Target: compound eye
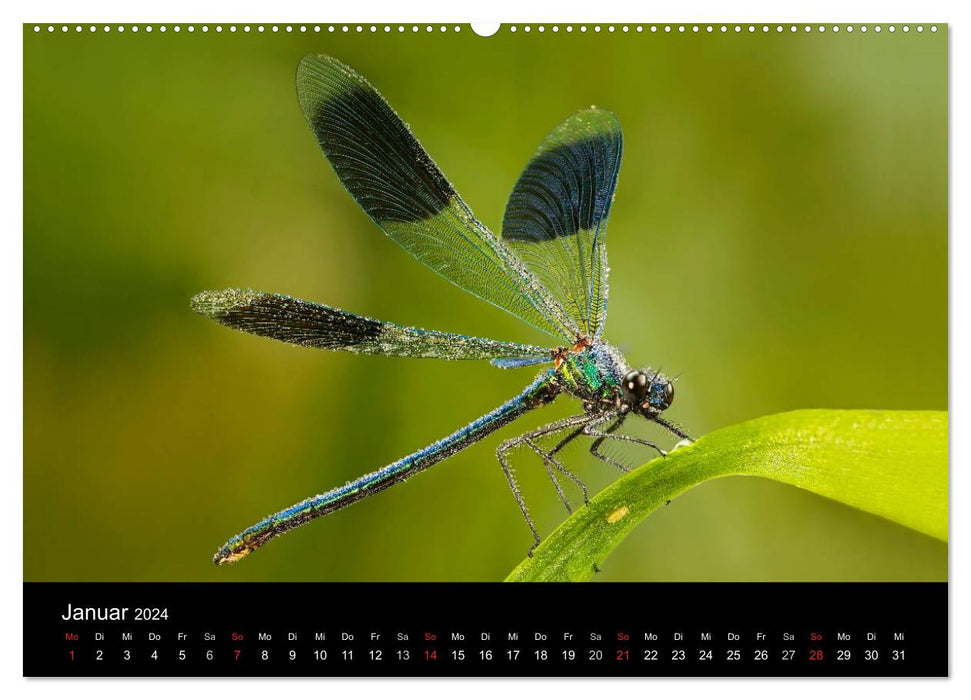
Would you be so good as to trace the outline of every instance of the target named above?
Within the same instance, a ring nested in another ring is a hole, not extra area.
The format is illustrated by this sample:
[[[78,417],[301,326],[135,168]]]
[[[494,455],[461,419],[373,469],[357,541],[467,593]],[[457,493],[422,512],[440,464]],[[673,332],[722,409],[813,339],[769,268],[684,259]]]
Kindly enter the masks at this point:
[[[658,411],[663,411],[667,409],[673,401],[674,395],[674,388],[671,382],[666,380],[661,382],[657,382],[652,385],[649,399],[649,403],[652,408]]]
[[[674,393],[674,387],[672,382],[669,381],[665,383],[663,393],[665,408],[669,407],[673,403]]]
[[[632,398],[634,402],[640,402],[643,398],[648,390],[649,382],[648,378],[643,372],[637,371],[631,371],[624,377],[624,388],[628,396]]]

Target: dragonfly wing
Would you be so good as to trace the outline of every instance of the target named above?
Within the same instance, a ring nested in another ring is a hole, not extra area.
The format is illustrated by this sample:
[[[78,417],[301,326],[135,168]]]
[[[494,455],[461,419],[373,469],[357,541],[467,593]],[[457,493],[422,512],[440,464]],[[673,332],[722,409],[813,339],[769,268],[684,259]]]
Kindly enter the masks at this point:
[[[490,363],[494,366],[501,369],[515,369],[551,361],[549,353],[546,358],[536,357],[504,357],[492,359]]]
[[[510,197],[503,220],[502,236],[556,298],[585,336],[599,337],[606,317],[608,259],[604,239],[622,157],[623,140],[619,121],[611,112],[591,107],[574,114],[559,125],[546,137],[518,180]]]
[[[401,326],[369,318],[338,309],[281,295],[244,290],[229,290],[199,293],[191,301],[193,309],[223,325],[254,334],[301,346],[379,355],[447,359],[486,359],[516,357],[534,358],[539,362],[551,360],[551,351],[545,348]]]
[[[500,239],[477,220],[411,132],[385,100],[364,78],[332,57],[312,55],[302,59],[297,72],[297,90],[301,107],[321,148],[346,189],[368,215],[390,237],[414,257],[457,286],[509,312],[553,336],[575,340],[577,329],[547,290]]]

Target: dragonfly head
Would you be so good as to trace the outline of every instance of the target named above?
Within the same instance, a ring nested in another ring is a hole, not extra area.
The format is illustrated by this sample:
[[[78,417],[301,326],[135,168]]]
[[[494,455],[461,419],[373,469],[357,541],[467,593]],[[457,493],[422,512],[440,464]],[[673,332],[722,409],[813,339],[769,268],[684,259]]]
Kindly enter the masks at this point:
[[[673,383],[658,372],[653,372],[641,370],[630,371],[623,379],[623,388],[626,402],[636,412],[648,417],[659,414],[665,410],[673,403],[674,393]]]

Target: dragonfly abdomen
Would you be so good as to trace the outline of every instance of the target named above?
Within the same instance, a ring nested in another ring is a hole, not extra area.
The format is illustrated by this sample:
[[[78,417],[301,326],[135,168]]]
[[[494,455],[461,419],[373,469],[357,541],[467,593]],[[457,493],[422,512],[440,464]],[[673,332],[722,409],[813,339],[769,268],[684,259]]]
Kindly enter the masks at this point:
[[[464,426],[448,436],[386,466],[332,490],[309,498],[264,519],[227,541],[214,556],[214,563],[221,564],[236,562],[275,537],[318,517],[333,512],[403,481],[443,460],[492,433],[529,411],[552,401],[559,389],[551,380],[555,371],[551,369],[542,373],[521,393],[487,414]]]

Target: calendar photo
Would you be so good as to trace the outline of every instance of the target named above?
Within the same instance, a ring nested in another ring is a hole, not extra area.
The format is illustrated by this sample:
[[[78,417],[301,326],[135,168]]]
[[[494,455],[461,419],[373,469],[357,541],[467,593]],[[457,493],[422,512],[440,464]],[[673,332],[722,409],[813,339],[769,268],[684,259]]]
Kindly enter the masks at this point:
[[[363,627],[344,647],[336,629],[270,627],[315,594],[373,611],[403,595],[430,607],[466,589],[487,611],[537,610],[574,590],[606,599],[709,597],[715,614],[802,592],[840,600],[819,610],[876,615],[906,588],[910,599],[931,601],[898,628],[862,625],[845,644],[820,622],[820,640],[795,636],[791,668],[757,629],[737,647],[740,675],[760,675],[759,659],[814,675],[939,675],[941,659],[909,640],[946,630],[948,561],[948,25],[875,24],[287,24],[205,23],[23,25],[23,468],[25,596],[58,611],[49,623],[62,657],[54,675],[150,673],[96,665],[84,634],[103,633],[112,665],[125,648],[112,623],[176,630],[170,592],[203,617],[230,600],[262,600],[253,629],[222,628],[211,646],[156,647],[164,673],[180,674],[178,648],[205,673],[287,674],[336,675],[463,673],[462,659],[485,665],[483,633],[415,626],[403,642]],[[606,659],[587,658],[589,629],[527,629],[522,666],[496,645],[503,675],[573,673],[578,653],[587,673],[651,675],[651,649],[670,675],[682,675],[663,617],[656,632],[633,620],[602,631]],[[734,675],[730,624],[711,649],[697,640],[686,648],[685,675]],[[106,603],[100,585],[143,591],[144,605]],[[436,656],[417,671],[407,664],[430,648]]]

